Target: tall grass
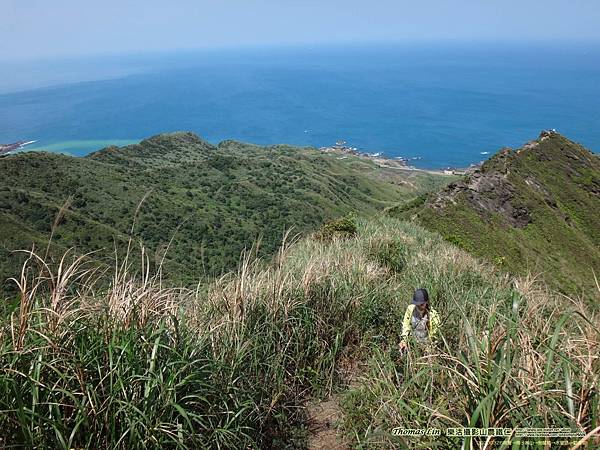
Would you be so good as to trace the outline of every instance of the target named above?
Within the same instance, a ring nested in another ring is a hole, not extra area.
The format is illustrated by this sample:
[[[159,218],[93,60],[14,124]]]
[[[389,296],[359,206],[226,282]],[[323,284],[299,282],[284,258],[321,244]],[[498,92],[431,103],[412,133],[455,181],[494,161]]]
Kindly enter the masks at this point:
[[[394,426],[559,426],[566,424],[591,431],[598,423],[598,337],[595,316],[578,302],[556,298],[525,279],[518,284],[412,224],[385,218],[359,222],[357,235],[326,240],[285,236],[279,252],[269,261],[258,260],[256,246],[241,255],[239,269],[195,290],[163,287],[159,270],[152,274],[144,251],[136,273],[129,259],[115,264],[110,274],[99,274],[90,258],[68,254],[55,264],[31,252],[17,283],[20,295],[7,301],[0,329],[0,446],[51,448],[279,448],[300,444],[290,430],[304,421],[303,402],[310,396],[325,395],[337,389],[349,362],[366,364],[359,385],[345,394],[345,430],[357,446],[375,447],[399,445],[390,432]],[[441,347],[426,352],[414,347],[406,360],[397,360],[395,353],[403,311],[416,287],[428,287],[435,307],[442,314],[444,339]],[[100,276],[112,280],[107,287],[99,282]]]
[[[354,273],[361,270],[361,258],[348,258],[330,267],[325,255],[292,254],[289,242],[284,242],[272,265],[255,258],[256,248],[242,255],[238,272],[223,276],[203,290],[163,288],[159,273],[150,274],[143,250],[140,272],[134,273],[126,261],[115,264],[108,289],[103,289],[91,259],[67,254],[55,264],[31,252],[18,281],[19,298],[7,302],[0,333],[0,445],[45,448],[93,447],[98,448],[215,448],[278,447],[289,440],[290,427],[303,419],[302,403],[307,396],[333,388],[337,358],[351,326],[351,307],[358,291],[364,295],[368,287],[355,284]]]
[[[434,307],[442,314],[444,341],[435,348],[413,348],[406,359],[399,359],[392,346],[372,346],[373,354],[366,365],[359,385],[344,395],[345,430],[359,448],[388,448],[394,446],[438,446],[442,448],[518,448],[532,446],[532,440],[502,445],[498,439],[451,438],[442,436],[435,438],[398,438],[391,433],[393,427],[414,428],[491,427],[512,428],[534,427],[555,428],[564,427],[589,432],[596,428],[600,419],[598,384],[600,376],[600,336],[597,313],[586,308],[586,302],[552,294],[534,279],[508,280],[453,248],[438,243],[437,238],[421,233],[409,233],[409,224],[401,224],[410,236],[398,236],[398,240],[410,241],[412,236],[419,236],[399,282],[409,293],[410,287],[425,286],[434,292]],[[585,441],[598,444],[598,430]]]

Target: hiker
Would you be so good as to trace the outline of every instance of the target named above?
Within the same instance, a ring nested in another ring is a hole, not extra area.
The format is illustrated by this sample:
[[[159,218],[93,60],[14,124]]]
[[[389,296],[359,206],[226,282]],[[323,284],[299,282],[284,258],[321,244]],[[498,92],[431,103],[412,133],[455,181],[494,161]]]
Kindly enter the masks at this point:
[[[438,336],[440,320],[439,315],[434,309],[430,307],[428,293],[425,289],[418,289],[414,292],[412,303],[408,306],[404,315],[402,326],[402,340],[399,345],[400,352],[407,350],[408,346],[408,341],[410,334],[417,343],[424,344],[430,342],[435,342]]]

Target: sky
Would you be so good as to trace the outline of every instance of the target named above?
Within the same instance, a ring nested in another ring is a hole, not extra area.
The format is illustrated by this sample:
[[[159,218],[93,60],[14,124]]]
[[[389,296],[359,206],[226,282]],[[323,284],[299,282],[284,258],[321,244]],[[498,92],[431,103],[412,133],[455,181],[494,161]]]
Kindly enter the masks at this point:
[[[87,55],[250,46],[397,41],[403,42],[452,40],[469,41],[499,41],[600,40],[600,0],[276,0],[100,0],[0,0],[0,61],[20,60]]]

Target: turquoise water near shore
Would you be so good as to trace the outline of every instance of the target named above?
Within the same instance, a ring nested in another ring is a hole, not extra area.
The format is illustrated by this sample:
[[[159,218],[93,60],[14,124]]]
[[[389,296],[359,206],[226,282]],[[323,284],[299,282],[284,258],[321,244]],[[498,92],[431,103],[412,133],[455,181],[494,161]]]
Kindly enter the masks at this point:
[[[127,56],[70,63],[71,77],[53,75],[52,67],[66,68],[59,60],[14,67],[13,81],[20,72],[41,74],[27,85],[6,83],[0,89],[0,143],[37,139],[32,148],[83,155],[110,144],[123,145],[163,132],[189,130],[214,143],[228,138],[260,144],[290,143],[295,145],[326,146],[342,139],[366,152],[384,152],[387,156],[421,157],[413,163],[419,167],[465,166],[486,158],[503,146],[517,147],[536,137],[541,129],[552,128],[595,151],[600,151],[600,48],[597,44],[525,45],[383,45],[300,48],[271,48]],[[64,79],[70,83],[40,87]]]
[[[139,140],[109,139],[102,140],[85,140],[67,141],[48,144],[45,144],[38,142],[25,146],[21,151],[36,151],[41,150],[62,153],[77,156],[85,155],[94,151],[100,149],[113,145],[124,146],[139,142]]]

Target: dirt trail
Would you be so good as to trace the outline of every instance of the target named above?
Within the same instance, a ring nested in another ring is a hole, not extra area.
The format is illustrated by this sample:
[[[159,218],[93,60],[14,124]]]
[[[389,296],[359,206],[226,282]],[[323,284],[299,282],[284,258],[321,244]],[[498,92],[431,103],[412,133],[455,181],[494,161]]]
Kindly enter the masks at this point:
[[[340,403],[343,392],[341,393],[335,393],[323,400],[315,400],[307,405],[309,438],[308,445],[308,450],[351,450],[349,443],[343,437],[340,431],[341,422],[343,418],[343,414]],[[343,384],[345,387],[344,391],[350,389],[357,387],[359,383],[359,377],[362,372],[357,363],[350,364],[343,370]]]
[[[309,418],[309,433],[308,450],[347,450],[351,449],[339,434],[338,429],[339,422],[342,418],[342,412],[339,403],[339,395],[333,395],[325,400],[313,403],[307,406],[307,410]]]

